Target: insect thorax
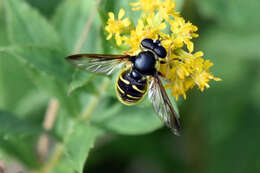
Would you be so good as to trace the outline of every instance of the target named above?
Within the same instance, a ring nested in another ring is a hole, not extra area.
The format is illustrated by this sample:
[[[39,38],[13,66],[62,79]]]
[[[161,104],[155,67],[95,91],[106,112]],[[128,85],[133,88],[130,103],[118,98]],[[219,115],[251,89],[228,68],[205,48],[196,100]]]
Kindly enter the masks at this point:
[[[156,71],[155,64],[156,66],[156,59],[154,53],[151,51],[142,51],[136,56],[133,62],[133,69],[143,75],[154,75],[154,74]]]

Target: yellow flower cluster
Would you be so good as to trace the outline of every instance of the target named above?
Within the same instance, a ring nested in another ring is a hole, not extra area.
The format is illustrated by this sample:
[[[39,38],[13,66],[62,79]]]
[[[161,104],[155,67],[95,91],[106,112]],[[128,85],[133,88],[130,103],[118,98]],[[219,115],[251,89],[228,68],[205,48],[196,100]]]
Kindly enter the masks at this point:
[[[123,9],[119,10],[118,19],[115,19],[114,14],[110,12],[105,30],[109,33],[107,39],[111,39],[114,34],[117,46],[125,45],[130,47],[127,53],[130,55],[136,55],[141,51],[140,47],[140,43],[144,38],[159,39],[158,37],[160,37],[162,45],[167,49],[167,60],[166,64],[160,66],[159,70],[166,80],[167,82],[166,87],[171,89],[173,95],[178,99],[179,94],[186,98],[186,92],[190,89],[196,86],[202,91],[209,86],[208,82],[212,79],[218,82],[220,79],[213,76],[210,72],[210,67],[214,65],[208,60],[203,60],[203,54],[201,51],[194,53],[194,45],[191,39],[198,37],[198,34],[194,33],[199,29],[191,23],[184,20],[175,10],[176,4],[171,0],[137,0],[139,1],[129,4],[133,7],[132,10],[141,10],[142,12],[135,27],[133,25],[128,18],[122,19],[125,13]]]
[[[115,20],[115,17],[113,13],[111,12],[108,13],[109,17],[108,21],[108,25],[105,28],[105,30],[109,32],[107,39],[111,39],[113,34],[115,35],[115,37],[117,45],[121,45],[122,43],[122,38],[124,38],[120,35],[130,24],[130,22],[128,18],[121,20],[125,14],[125,11],[122,9],[120,9],[118,16],[118,20]]]

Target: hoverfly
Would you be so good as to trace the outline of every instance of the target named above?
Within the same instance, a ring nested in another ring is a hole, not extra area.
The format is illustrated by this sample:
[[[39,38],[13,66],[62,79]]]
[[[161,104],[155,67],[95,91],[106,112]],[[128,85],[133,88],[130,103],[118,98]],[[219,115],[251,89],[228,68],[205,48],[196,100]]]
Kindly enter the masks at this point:
[[[162,46],[160,40],[154,40],[147,38],[142,40],[140,46],[142,51],[136,56],[124,55],[93,54],[79,54],[68,56],[66,59],[68,62],[77,67],[86,71],[98,73],[104,73],[109,75],[115,71],[115,69],[121,68],[124,66],[117,78],[115,87],[118,99],[125,105],[134,105],[141,101],[148,90],[148,96],[155,110],[159,116],[164,122],[173,132],[174,134],[179,135],[180,129],[181,129],[180,124],[179,118],[177,113],[174,109],[169,99],[160,79],[161,74],[158,71],[159,65],[164,63],[167,55],[166,49]]]

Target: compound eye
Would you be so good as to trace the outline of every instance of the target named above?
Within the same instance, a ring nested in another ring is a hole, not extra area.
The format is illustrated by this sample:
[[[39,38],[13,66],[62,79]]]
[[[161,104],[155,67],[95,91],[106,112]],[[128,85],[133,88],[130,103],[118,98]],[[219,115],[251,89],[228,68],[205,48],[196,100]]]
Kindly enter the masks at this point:
[[[165,58],[167,54],[167,53],[164,47],[160,46],[156,46],[153,51],[156,53],[159,58]]]
[[[155,45],[152,39],[143,39],[141,43],[141,46],[147,49],[153,50],[155,46]]]

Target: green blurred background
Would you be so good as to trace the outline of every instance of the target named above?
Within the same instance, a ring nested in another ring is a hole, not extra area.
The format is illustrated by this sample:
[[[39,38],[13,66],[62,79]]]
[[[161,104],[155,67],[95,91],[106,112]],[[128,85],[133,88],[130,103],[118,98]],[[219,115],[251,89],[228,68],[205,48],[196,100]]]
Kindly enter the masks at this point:
[[[217,77],[223,78],[221,82],[210,82],[211,88],[202,93],[195,89],[188,93],[188,98],[179,104],[183,129],[182,135],[178,137],[172,135],[166,127],[149,134],[132,136],[111,134],[97,140],[95,147],[90,152],[84,171],[92,173],[110,171],[128,173],[141,173],[145,172],[156,173],[169,173],[173,172],[186,173],[205,173],[244,172],[251,173],[260,172],[260,96],[260,18],[260,0],[184,0],[177,3],[182,3],[181,9],[181,15],[199,28],[200,37],[195,40],[195,50],[202,50],[207,58],[215,64],[211,72]],[[19,112],[18,99],[29,99],[33,91],[28,91],[33,85],[25,74],[24,67],[12,59],[0,59],[0,109],[5,110],[13,110],[10,112]],[[42,0],[26,0],[46,18],[51,19],[56,9],[63,0],[46,1]],[[22,113],[31,112],[30,121],[41,124],[48,100],[44,94],[38,94],[43,99],[34,106],[26,105],[28,110]],[[5,47],[9,44],[7,40],[5,16],[1,0],[0,3],[0,45]],[[10,145],[10,151],[2,149],[8,159],[17,157],[15,146]],[[28,156],[22,164],[30,163],[30,156]]]

